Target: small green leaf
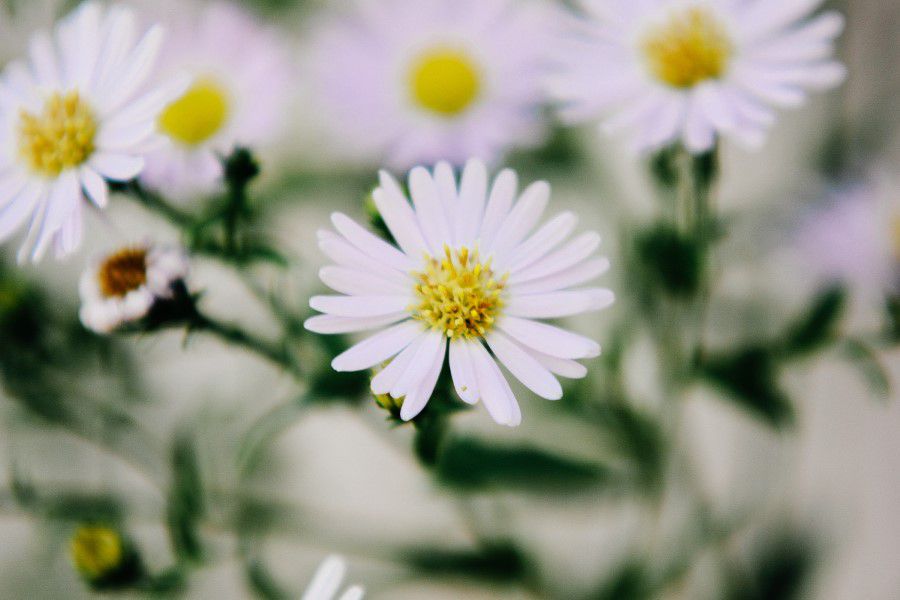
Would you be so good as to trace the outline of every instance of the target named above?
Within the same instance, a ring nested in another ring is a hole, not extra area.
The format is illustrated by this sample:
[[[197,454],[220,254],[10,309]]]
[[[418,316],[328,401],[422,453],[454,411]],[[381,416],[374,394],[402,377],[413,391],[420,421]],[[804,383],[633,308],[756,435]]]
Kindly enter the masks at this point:
[[[202,557],[203,547],[197,528],[198,522],[205,514],[204,492],[193,439],[185,433],[177,435],[172,448],[172,480],[167,509],[167,520],[170,539],[176,554],[183,559],[195,561]]]
[[[826,290],[817,295],[799,318],[787,328],[783,343],[786,354],[794,356],[808,354],[821,348],[836,339],[836,331],[846,305],[847,296],[845,288],[836,286]]]
[[[401,554],[401,559],[416,569],[431,575],[443,575],[460,576],[498,582],[511,582],[520,581],[528,575],[527,561],[521,550],[509,542],[493,542],[484,544],[479,549],[458,551],[429,548],[417,548]]]
[[[565,457],[540,449],[525,446],[511,447],[500,447],[488,445],[475,439],[460,438],[447,441],[438,459],[436,473],[440,480],[447,484],[469,489],[492,488],[537,492],[550,490],[571,491],[600,485],[609,480],[609,470],[603,466]]]
[[[843,347],[844,354],[851,363],[858,368],[865,378],[873,393],[879,398],[885,400],[889,398],[891,389],[890,379],[875,350],[867,344],[859,340],[847,340]]]
[[[779,386],[777,380],[778,371],[775,358],[769,349],[759,346],[752,346],[737,351],[733,354],[710,357],[698,367],[701,374],[724,390],[740,405],[776,427],[782,427],[792,424],[794,417],[794,411],[789,399]]]

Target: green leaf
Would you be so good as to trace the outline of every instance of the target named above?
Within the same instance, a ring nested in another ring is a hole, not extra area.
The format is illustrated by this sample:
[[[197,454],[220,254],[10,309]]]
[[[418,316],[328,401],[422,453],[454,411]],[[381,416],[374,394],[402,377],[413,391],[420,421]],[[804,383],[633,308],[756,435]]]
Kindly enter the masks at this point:
[[[729,394],[739,405],[776,427],[783,427],[792,424],[794,417],[794,411],[789,399],[777,383],[778,370],[776,360],[771,350],[760,346],[751,346],[739,350],[735,353],[710,357],[699,366],[699,373]]]
[[[527,561],[521,550],[509,542],[491,542],[483,544],[479,549],[459,551],[430,548],[417,548],[401,554],[401,559],[415,569],[431,575],[458,576],[498,582],[514,582],[523,580],[528,575]]]
[[[172,479],[167,508],[167,520],[170,539],[175,552],[181,559],[195,561],[202,557],[203,547],[197,528],[198,522],[205,514],[204,492],[193,439],[185,433],[176,436],[172,449]]]
[[[816,567],[817,559],[815,550],[810,542],[794,533],[783,533],[771,539],[766,540],[762,546],[742,569],[733,571],[724,591],[725,600],[797,600],[807,597],[808,591],[807,586]]]
[[[869,345],[859,340],[846,340],[843,346],[844,355],[864,376],[872,391],[879,399],[886,400],[890,397],[891,386],[889,376],[881,362],[876,351]]]
[[[846,291],[843,287],[835,286],[820,293],[812,301],[809,306],[795,322],[789,325],[785,334],[783,345],[786,353],[793,356],[808,354],[820,349],[837,338],[836,331],[840,320],[844,313],[847,297]]]
[[[629,560],[618,568],[612,576],[601,584],[599,588],[589,596],[589,600],[648,600],[653,597],[651,584],[648,580],[645,566],[634,560]]]
[[[586,489],[603,484],[609,479],[609,470],[603,466],[565,457],[540,449],[525,446],[511,447],[500,447],[488,445],[475,439],[458,438],[448,440],[438,458],[436,473],[439,479],[449,485],[470,489],[494,488],[499,489],[514,489],[525,492],[543,492],[548,490],[573,491]]]

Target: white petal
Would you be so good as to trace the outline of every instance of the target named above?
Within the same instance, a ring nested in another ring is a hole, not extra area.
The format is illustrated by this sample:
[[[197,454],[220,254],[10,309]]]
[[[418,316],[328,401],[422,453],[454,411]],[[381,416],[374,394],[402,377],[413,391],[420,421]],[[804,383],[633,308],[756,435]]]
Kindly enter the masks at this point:
[[[557,318],[604,309],[613,304],[614,300],[614,295],[610,290],[602,288],[589,288],[584,290],[566,291],[517,297],[511,298],[505,310],[506,314],[526,318]]]
[[[385,171],[380,171],[380,187],[373,191],[373,199],[385,223],[400,247],[406,255],[414,259],[419,257],[428,250],[417,221],[415,214],[395,179]]]
[[[512,251],[532,229],[538,221],[546,206],[550,196],[550,186],[546,182],[540,181],[533,184],[526,189],[501,226],[489,251],[494,253],[497,258],[498,263],[506,259],[506,253]]]
[[[392,397],[399,398],[406,395],[418,385],[426,376],[442,346],[446,345],[447,339],[441,332],[434,330],[429,330],[407,368],[391,388],[390,393]],[[420,331],[422,327],[419,323]]]
[[[413,286],[412,280],[406,285],[381,277],[376,273],[363,271],[359,269],[339,266],[326,266],[319,271],[319,278],[330,288],[343,294],[354,295],[408,295]]]
[[[311,297],[309,303],[310,307],[323,313],[346,317],[374,317],[387,315],[405,310],[410,305],[410,297],[401,295],[363,296],[348,296],[322,295]]]
[[[41,190],[39,186],[27,186],[18,192],[0,211],[0,241],[6,240],[9,236],[20,228],[24,223],[28,216],[33,214],[36,208],[40,195]]]
[[[609,260],[606,257],[588,260],[566,270],[538,279],[523,283],[509,285],[509,292],[514,295],[525,295],[550,292],[561,290],[588,282],[608,271],[610,264]]]
[[[336,555],[332,555],[327,558],[318,568],[312,580],[303,595],[301,600],[330,600],[337,592],[346,573],[346,563],[342,558]]]
[[[536,360],[553,373],[558,376],[570,379],[581,379],[585,377],[588,371],[585,366],[573,360],[559,358],[550,356],[534,350],[530,348],[525,348]]]
[[[548,324],[506,315],[497,321],[497,327],[521,344],[538,351],[560,358],[575,359],[597,357],[600,353],[600,345],[588,338]]]
[[[444,245],[452,243],[448,221],[438,193],[437,187],[431,175],[425,168],[417,167],[410,172],[409,179],[409,186],[420,228],[433,256],[442,254]]]
[[[357,371],[370,368],[394,356],[402,350],[422,332],[422,324],[412,321],[408,321],[390,327],[358,343],[332,360],[332,368],[337,371]]]
[[[342,213],[332,213],[331,219],[335,227],[350,243],[375,260],[395,269],[406,272],[412,267],[410,259],[396,248],[373,234]]]
[[[339,600],[362,600],[364,596],[364,589],[360,586],[356,585],[349,588],[340,596]]]
[[[559,215],[544,225],[527,240],[518,246],[515,250],[509,271],[513,273],[529,266],[544,256],[565,239],[575,227],[578,221],[577,217],[572,212],[566,212]]]
[[[81,200],[81,192],[79,182],[76,175],[73,171],[62,172],[52,186],[47,202],[47,209],[30,257],[33,262],[39,262],[56,234],[73,215]]]
[[[477,403],[479,397],[474,368],[471,362],[470,353],[466,346],[473,343],[479,343],[461,339],[449,342],[449,363],[452,379],[457,393],[464,402],[471,404]]]
[[[425,377],[404,397],[400,415],[402,420],[408,421],[418,415],[427,404],[433,392],[442,369],[447,348],[447,344],[446,340],[442,340],[437,355],[432,359],[432,363]]]
[[[514,422],[514,410],[504,387],[505,380],[496,365],[493,359],[480,343],[468,345],[468,349],[477,380],[480,397],[494,421],[505,426]]]
[[[427,332],[424,332],[413,341],[396,356],[380,371],[376,374],[371,383],[371,390],[376,394],[388,394],[397,383],[400,377],[405,373],[418,351],[421,345],[427,337]]]
[[[508,280],[511,285],[539,279],[568,269],[578,264],[593,254],[602,242],[600,236],[594,232],[588,232],[579,236],[561,248],[519,272],[512,275]]]
[[[466,165],[461,181],[459,195],[459,204],[456,208],[456,240],[458,245],[471,246],[476,239],[481,226],[485,208],[487,189],[487,171],[483,162],[473,159]]]
[[[562,396],[562,390],[561,386],[554,376],[535,359],[517,344],[495,329],[486,338],[489,345],[494,354],[507,369],[520,381],[537,395],[550,400],[559,400]]]
[[[145,162],[142,157],[131,156],[122,154],[99,152],[92,156],[89,162],[91,167],[108,180],[124,182],[132,180],[140,174],[144,167]]]
[[[332,232],[322,230],[317,233],[320,248],[325,255],[338,264],[351,268],[369,271],[384,278],[402,285],[407,281],[406,275],[377,261],[351,244],[344,238]]]
[[[402,311],[383,316],[362,318],[342,317],[331,315],[318,315],[311,317],[305,321],[304,326],[307,330],[321,334],[341,334],[365,331],[384,327],[409,317],[407,311]]]
[[[497,175],[492,188],[479,235],[479,239],[483,252],[491,247],[495,236],[509,213],[516,195],[518,180],[516,173],[510,169],[505,169]]]
[[[106,181],[95,171],[88,167],[83,167],[80,172],[81,183],[87,195],[98,208],[105,208],[108,203],[108,187]]]

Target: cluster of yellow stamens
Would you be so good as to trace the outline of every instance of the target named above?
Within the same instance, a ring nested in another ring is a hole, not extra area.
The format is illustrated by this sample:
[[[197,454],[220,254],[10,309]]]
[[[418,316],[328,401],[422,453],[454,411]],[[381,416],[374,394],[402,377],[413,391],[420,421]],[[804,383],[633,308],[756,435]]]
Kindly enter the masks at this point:
[[[502,293],[505,286],[506,276],[497,279],[490,267],[490,260],[485,263],[480,262],[477,249],[471,252],[466,246],[453,251],[445,245],[443,259],[430,258],[424,271],[413,274],[416,280],[415,293],[419,302],[414,307],[414,316],[452,339],[482,337],[491,329],[502,305]]]
[[[92,110],[81,98],[77,91],[71,91],[65,94],[55,93],[48,97],[40,114],[33,114],[24,110],[20,114],[18,126],[20,156],[34,173],[51,178],[57,176],[63,171],[81,165],[94,153],[97,125]]]
[[[481,92],[481,77],[476,63],[465,53],[451,48],[436,48],[420,56],[412,65],[409,75],[412,98],[419,107],[442,116],[451,117],[461,114],[473,104]]]
[[[661,81],[676,88],[689,88],[707,80],[720,78],[725,72],[733,51],[732,43],[722,23],[707,9],[696,6],[671,13],[667,20],[652,27],[642,39],[641,47],[651,72]]]
[[[98,281],[102,295],[107,298],[124,297],[130,292],[139,288],[147,282],[147,253],[145,249],[139,248],[126,248],[115,253],[106,258],[98,270]]]

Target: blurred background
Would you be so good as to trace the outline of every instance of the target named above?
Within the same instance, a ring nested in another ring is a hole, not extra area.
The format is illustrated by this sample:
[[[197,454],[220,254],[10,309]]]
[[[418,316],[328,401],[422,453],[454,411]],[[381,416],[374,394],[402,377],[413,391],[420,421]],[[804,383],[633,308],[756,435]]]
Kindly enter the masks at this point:
[[[686,388],[676,416],[667,408],[654,339],[640,317],[648,286],[647,267],[671,274],[685,265],[645,259],[639,241],[651,237],[660,205],[650,163],[590,126],[562,128],[547,111],[546,134],[536,145],[513,151],[501,163],[517,169],[523,182],[546,178],[553,186],[552,212],[573,209],[582,228],[600,231],[613,266],[602,282],[619,296],[612,310],[577,318],[577,327],[605,347],[586,380],[569,383],[564,401],[549,404],[518,388],[524,424],[512,430],[494,425],[482,408],[452,414],[453,435],[437,459],[429,460],[426,427],[398,426],[366,391],[366,381],[329,373],[332,349],[300,328],[309,296],[323,291],[316,273],[326,261],[312,241],[336,209],[363,221],[380,160],[346,154],[319,108],[309,45],[324,21],[353,4],[348,1],[259,0],[235,3],[283,39],[295,87],[276,139],[253,149],[263,172],[252,185],[255,233],[289,259],[288,266],[253,260],[237,267],[198,255],[190,279],[207,312],[269,339],[283,339],[317,375],[302,382],[242,349],[180,330],[107,337],[91,335],[78,322],[78,277],[91,256],[134,240],[183,241],[182,231],[135,201],[116,197],[106,213],[91,215],[84,249],[67,261],[19,268],[8,245],[0,271],[0,598],[89,598],[95,594],[73,567],[69,541],[79,523],[110,522],[127,536],[147,571],[172,576],[172,586],[114,593],[211,598],[298,597],[323,557],[336,552],[348,558],[350,582],[362,583],[372,599],[511,598],[793,598],[890,600],[900,590],[900,412],[897,289],[830,272],[816,249],[815,218],[846,194],[859,194],[900,215],[900,44],[900,6],[892,0],[828,1],[848,18],[838,51],[850,74],[844,85],[781,117],[761,151],[752,152],[723,143],[716,197],[727,235],[716,248],[715,285],[705,335],[722,368]],[[18,0],[0,16],[0,61],[23,54],[30,31],[48,26],[76,2]],[[177,22],[197,15],[199,0],[131,3],[154,18]],[[813,340],[787,362],[772,362],[761,348],[792,333]],[[836,241],[852,255],[853,239]]]

